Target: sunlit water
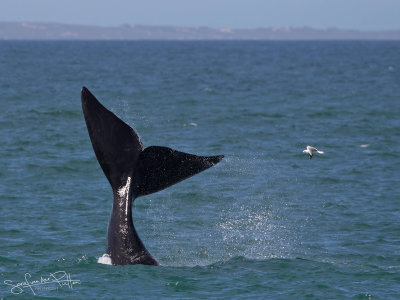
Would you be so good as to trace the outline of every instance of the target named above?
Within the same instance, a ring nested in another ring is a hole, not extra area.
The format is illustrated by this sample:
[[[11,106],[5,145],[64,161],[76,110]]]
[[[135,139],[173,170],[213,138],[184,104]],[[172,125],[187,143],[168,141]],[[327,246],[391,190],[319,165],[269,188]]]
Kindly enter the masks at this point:
[[[314,299],[396,299],[400,294],[400,42],[22,42],[0,41],[0,298],[31,299],[33,292],[27,285],[18,290],[12,286],[24,281],[27,272],[31,282],[63,270],[77,283],[68,286],[51,283],[33,286],[36,295],[64,299],[130,299],[134,297],[182,297]],[[80,88],[86,85],[100,101],[139,132],[144,146],[160,145],[199,155],[225,154],[225,159],[217,166],[163,191],[136,199],[133,210],[134,223],[146,247],[162,266],[112,266],[105,264],[106,232],[112,201],[111,189],[95,158],[81,111]],[[309,144],[326,153],[311,160],[302,151]]]

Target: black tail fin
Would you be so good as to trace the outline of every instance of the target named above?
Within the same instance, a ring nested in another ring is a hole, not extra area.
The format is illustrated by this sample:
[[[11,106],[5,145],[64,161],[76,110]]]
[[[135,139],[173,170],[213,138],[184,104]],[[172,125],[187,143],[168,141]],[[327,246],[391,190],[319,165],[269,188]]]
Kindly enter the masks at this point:
[[[139,137],[134,130],[115,115],[104,107],[91,93],[87,88],[83,87],[81,94],[82,107],[91,142],[98,161],[113,189],[118,189],[126,180],[127,176],[132,176],[136,164],[142,150],[142,145]]]
[[[181,152],[165,147],[151,146],[142,151],[142,144],[138,135],[132,128],[103,106],[91,93],[87,88],[82,87],[81,97],[84,116],[94,151],[102,169],[114,190],[119,188],[126,183],[127,177],[134,177],[133,183],[137,186],[136,197],[145,195],[159,191],[209,168],[219,162],[224,156],[198,156]]]
[[[159,191],[179,182],[209,168],[218,163],[223,157],[222,155],[216,156],[198,156],[177,151],[166,147],[152,146],[145,149],[141,154],[138,163],[137,170],[138,174],[137,197],[153,193]]]

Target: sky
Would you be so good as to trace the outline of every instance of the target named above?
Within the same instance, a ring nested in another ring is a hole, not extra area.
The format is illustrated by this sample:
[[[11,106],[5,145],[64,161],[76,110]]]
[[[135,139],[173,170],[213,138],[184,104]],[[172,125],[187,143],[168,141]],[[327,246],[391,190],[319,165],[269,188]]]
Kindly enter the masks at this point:
[[[0,21],[54,22],[72,24],[111,26],[118,26],[123,24],[138,25],[164,25],[198,27],[203,26],[219,28],[245,28],[294,26],[301,27],[306,26],[320,29],[333,28],[364,30],[383,30],[400,29],[400,0],[195,0],[79,0],[0,0]]]

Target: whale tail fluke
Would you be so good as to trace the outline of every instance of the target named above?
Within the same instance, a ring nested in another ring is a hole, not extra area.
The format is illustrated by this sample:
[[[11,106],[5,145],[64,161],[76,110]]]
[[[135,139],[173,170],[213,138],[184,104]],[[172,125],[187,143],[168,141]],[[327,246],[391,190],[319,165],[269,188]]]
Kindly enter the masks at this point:
[[[87,88],[83,86],[81,96],[83,111],[92,145],[98,161],[104,173],[114,190],[118,189],[125,184],[127,178],[131,176],[135,177],[136,193],[135,197],[146,195],[159,191],[179,182],[209,168],[219,162],[223,157],[222,155],[216,156],[199,156],[181,152],[166,147],[152,146],[142,150],[142,144],[138,135],[132,128],[103,106]]]
[[[153,146],[143,149],[139,136],[132,128],[103,106],[87,88],[83,87],[81,94],[82,107],[91,142],[98,161],[114,192],[114,201],[108,228],[108,236],[107,253],[113,265],[138,264],[159,265],[147,250],[140,239],[134,227],[132,220],[131,203],[137,197],[157,192],[209,168],[219,162],[224,156],[201,156],[180,152],[167,147]]]

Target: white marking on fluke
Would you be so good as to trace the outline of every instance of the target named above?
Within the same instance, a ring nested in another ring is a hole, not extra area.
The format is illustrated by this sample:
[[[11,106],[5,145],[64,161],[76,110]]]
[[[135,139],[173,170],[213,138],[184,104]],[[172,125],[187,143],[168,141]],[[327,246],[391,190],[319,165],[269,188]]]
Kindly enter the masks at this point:
[[[117,192],[118,192],[118,194],[121,199],[126,199],[128,196],[130,192],[131,178],[132,177],[128,177],[126,182],[125,185],[120,187]],[[128,206],[129,202],[128,201],[124,201],[120,200],[119,205],[122,209],[122,207],[125,202],[126,208],[125,206],[125,211],[126,219],[129,212],[128,211]]]
[[[303,153],[307,153],[308,154],[310,159],[312,158],[314,153],[317,153],[322,155],[325,152],[321,151],[320,151],[314,147],[310,146],[307,146],[305,150],[303,150]]]
[[[125,185],[120,187],[118,190],[118,193],[121,198],[123,197],[127,197],[129,192],[131,181],[131,177],[128,177]]]

